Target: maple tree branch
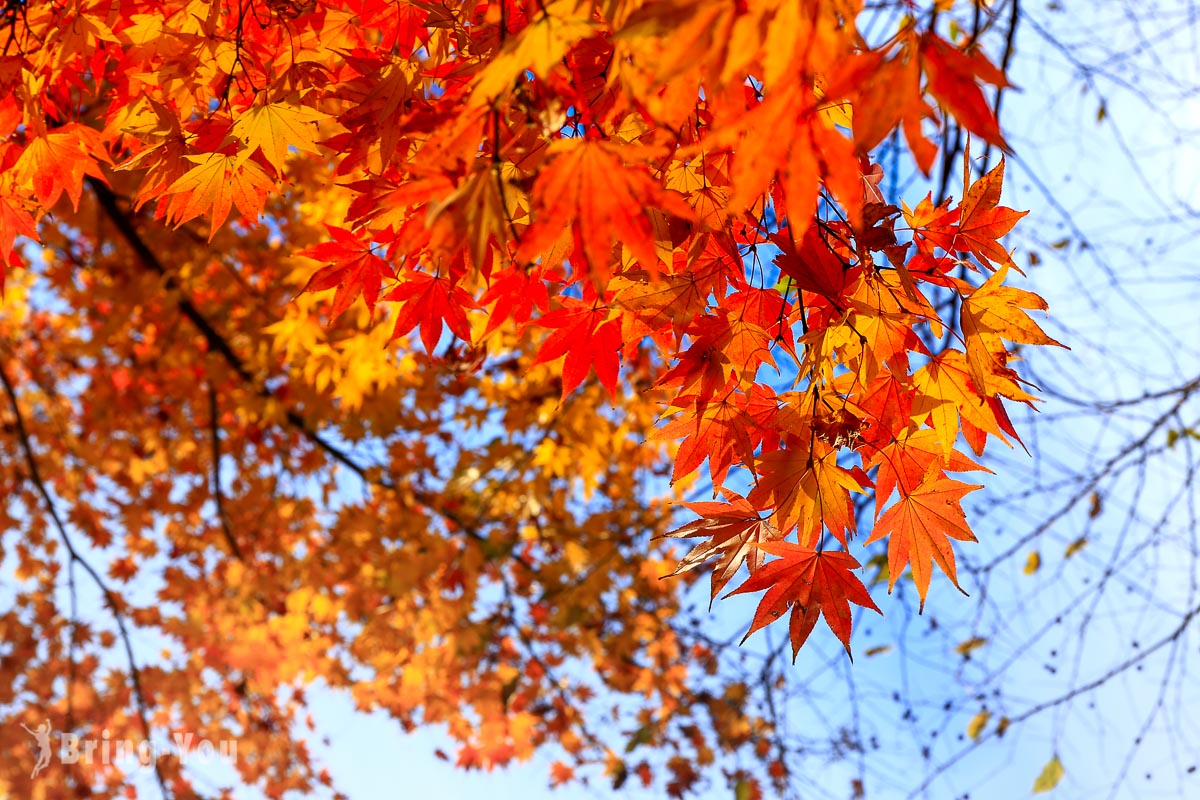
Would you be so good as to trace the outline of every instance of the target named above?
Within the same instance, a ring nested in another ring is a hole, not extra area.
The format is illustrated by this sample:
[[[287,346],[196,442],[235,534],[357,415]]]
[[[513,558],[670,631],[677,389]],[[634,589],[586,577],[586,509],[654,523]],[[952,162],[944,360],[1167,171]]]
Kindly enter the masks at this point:
[[[144,265],[162,278],[167,289],[177,294],[176,304],[183,316],[198,329],[211,351],[217,353],[240,379],[251,386],[261,398],[282,402],[274,392],[254,375],[228,342],[186,295],[178,281],[146,243],[127,214],[121,210],[116,194],[102,181],[89,176],[86,181],[95,194],[103,210]],[[401,495],[403,487],[384,475],[373,475],[371,469],[361,464],[311,427],[299,413],[285,405],[285,418],[288,424],[337,463],[347,468],[366,484],[376,486]],[[445,505],[434,493],[409,486],[411,498],[451,523],[468,537],[480,543],[488,539],[470,522]],[[512,551],[511,556],[530,571],[535,572],[535,567],[519,554]]]
[[[1020,0],[1010,0],[1010,10],[1008,24],[1004,39],[1004,45],[999,66],[1004,73],[1008,72],[1015,50],[1016,37],[1019,24],[1024,17],[1021,13]],[[999,121],[1005,93],[1004,86],[996,88],[996,95],[992,105],[993,116]],[[985,147],[983,155],[984,169],[989,162],[993,146],[989,141]]]
[[[240,561],[246,561],[233,533],[224,507],[224,496],[221,484],[220,466],[221,458],[218,399],[215,387],[210,381],[208,391],[210,419],[212,470],[212,488],[217,514],[221,528],[232,555]]]
[[[1135,667],[1162,648],[1178,641],[1200,614],[1200,606],[1194,606],[1183,615],[1178,625],[1158,641],[1088,682],[1073,688],[1059,696],[1036,704],[1017,715],[1008,718],[1008,727],[1027,721],[1042,712],[1067,703],[1082,695],[1092,692],[1123,673]],[[987,731],[974,740],[971,745],[965,747],[946,760],[930,773],[919,786],[909,793],[908,798],[912,800],[926,791],[933,782],[947,769],[988,741],[1000,737],[995,731]]]
[[[67,551],[71,565],[79,564],[99,589],[116,623],[129,667],[130,683],[135,697],[137,714],[144,735],[148,741],[151,735],[151,730],[147,715],[147,704],[142,686],[141,675],[134,652],[130,635],[120,601],[91,564],[80,555],[68,533],[47,486],[41,475],[15,389],[4,367],[0,363],[0,380],[8,397],[15,420],[16,431],[29,473],[29,477],[45,505],[48,513]],[[158,761],[154,759],[154,769],[156,778],[164,798],[171,797]],[[72,625],[72,642],[74,637],[74,630]],[[70,580],[73,591],[73,576]]]
[[[1003,563],[1045,532],[1056,522],[1092,493],[1104,478],[1111,474],[1118,464],[1147,445],[1160,429],[1174,419],[1196,389],[1200,387],[1200,377],[1177,390],[1179,395],[1175,403],[1152,422],[1143,435],[1106,461],[1086,482],[1077,492],[1035,529],[1021,537],[1001,553],[979,568],[966,568],[973,573],[987,573]]]

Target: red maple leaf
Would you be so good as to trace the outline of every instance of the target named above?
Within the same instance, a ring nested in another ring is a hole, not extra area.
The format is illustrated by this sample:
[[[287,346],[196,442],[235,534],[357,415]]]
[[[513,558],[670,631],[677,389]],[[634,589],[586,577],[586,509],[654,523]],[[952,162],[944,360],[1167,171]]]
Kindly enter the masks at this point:
[[[470,295],[458,286],[453,284],[449,277],[421,272],[411,272],[405,276],[405,280],[384,298],[389,301],[402,301],[392,334],[393,339],[406,335],[420,324],[420,337],[427,353],[432,354],[441,336],[444,322],[454,334],[464,341],[471,342],[470,324],[466,316],[466,309],[473,307],[474,302]]]
[[[565,356],[562,372],[562,398],[566,396],[583,382],[592,369],[611,396],[615,397],[616,385],[619,369],[619,352],[622,342],[619,319],[609,319],[610,309],[601,305],[575,305],[570,307],[557,309],[541,317],[537,324],[556,330],[543,343],[534,364],[546,363]]]
[[[301,251],[297,254],[323,262],[327,265],[314,273],[301,292],[315,292],[337,287],[330,313],[331,319],[336,319],[361,295],[370,311],[374,311],[384,279],[395,279],[395,270],[385,261],[374,253],[369,243],[361,240],[354,232],[334,226],[325,225],[334,240]]]
[[[880,612],[863,583],[851,572],[862,565],[846,552],[815,550],[788,542],[759,543],[758,548],[780,558],[762,566],[730,595],[767,590],[760,602],[751,626],[743,640],[780,617],[790,608],[791,614],[789,632],[793,650],[793,661],[815,626],[818,617],[823,615],[827,624],[851,656],[849,640],[852,627],[851,603]]]

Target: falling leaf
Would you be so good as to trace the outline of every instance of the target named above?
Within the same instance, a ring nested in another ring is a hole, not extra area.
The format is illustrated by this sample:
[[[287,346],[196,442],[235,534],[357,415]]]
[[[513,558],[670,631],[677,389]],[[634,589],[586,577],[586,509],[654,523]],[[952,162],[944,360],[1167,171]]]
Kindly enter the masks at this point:
[[[991,718],[991,711],[983,710],[972,717],[967,726],[966,730],[967,736],[973,740],[978,740]]]
[[[1064,549],[1064,558],[1069,559],[1078,553],[1087,545],[1088,541],[1087,536],[1082,536],[1072,542]]]
[[[973,637],[964,641],[955,647],[955,652],[964,656],[970,656],[971,653],[987,644],[988,639],[981,637]]]
[[[1064,775],[1064,767],[1059,757],[1055,755],[1043,768],[1041,772],[1033,784],[1032,793],[1036,794],[1048,792],[1056,788]]]

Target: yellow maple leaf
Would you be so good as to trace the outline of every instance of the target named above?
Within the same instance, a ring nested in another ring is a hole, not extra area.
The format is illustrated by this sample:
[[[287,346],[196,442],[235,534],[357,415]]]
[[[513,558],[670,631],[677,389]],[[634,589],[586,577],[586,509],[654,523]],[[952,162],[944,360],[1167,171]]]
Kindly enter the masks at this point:
[[[290,148],[319,155],[316,143],[318,132],[316,123],[330,116],[309,108],[286,102],[277,102],[255,106],[249,109],[234,122],[232,132],[247,145],[239,156],[239,161],[243,162],[252,156],[256,150],[260,150],[269,163],[275,167],[277,176],[282,174],[283,166]]]
[[[553,67],[559,63],[575,43],[591,34],[596,25],[588,18],[590,6],[585,9],[573,0],[562,0],[544,6],[544,13],[515,37],[508,40],[503,47],[478,74],[469,102],[470,107],[478,107],[512,88],[512,84],[526,69],[541,77],[545,77]]]
[[[209,241],[228,216],[231,207],[235,205],[248,218],[255,221],[263,206],[267,192],[271,186],[271,179],[258,165],[235,156],[218,153],[206,153],[185,158],[196,164],[167,188],[165,194],[171,195],[166,216],[177,226],[207,212],[211,221]]]
[[[1023,309],[1047,310],[1046,301],[1037,294],[1003,284],[1010,268],[1003,264],[986,282],[964,299],[961,313],[962,327],[965,340],[967,361],[972,379],[980,390],[987,391],[996,390],[1007,396],[1022,394],[1011,379],[1003,378],[1006,348],[1001,340],[1027,344],[1065,346],[1047,335]],[[1001,379],[999,383],[993,380],[994,376]]]

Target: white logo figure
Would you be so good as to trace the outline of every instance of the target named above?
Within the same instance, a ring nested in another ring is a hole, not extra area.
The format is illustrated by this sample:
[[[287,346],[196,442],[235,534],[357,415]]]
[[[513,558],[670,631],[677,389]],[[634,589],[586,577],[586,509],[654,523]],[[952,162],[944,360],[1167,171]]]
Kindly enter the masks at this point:
[[[50,764],[52,750],[50,741],[51,727],[47,719],[35,729],[31,729],[23,723],[19,723],[37,742],[40,752],[30,777],[32,781],[40,772]]]

